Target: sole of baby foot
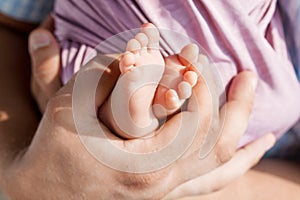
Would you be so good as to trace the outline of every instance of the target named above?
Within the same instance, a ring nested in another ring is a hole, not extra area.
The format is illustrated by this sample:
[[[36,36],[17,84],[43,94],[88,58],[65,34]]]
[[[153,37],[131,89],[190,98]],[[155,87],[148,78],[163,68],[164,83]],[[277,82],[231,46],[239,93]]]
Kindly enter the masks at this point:
[[[152,103],[158,84],[162,77],[165,66],[164,60],[159,50],[159,30],[152,24],[146,24],[141,27],[141,32],[135,35],[134,39],[129,40],[127,44],[126,51],[120,61],[119,67],[121,72],[121,75],[111,95],[111,104],[112,112],[117,133],[125,138],[135,138],[142,137],[154,131],[158,126],[158,121],[152,113]]]

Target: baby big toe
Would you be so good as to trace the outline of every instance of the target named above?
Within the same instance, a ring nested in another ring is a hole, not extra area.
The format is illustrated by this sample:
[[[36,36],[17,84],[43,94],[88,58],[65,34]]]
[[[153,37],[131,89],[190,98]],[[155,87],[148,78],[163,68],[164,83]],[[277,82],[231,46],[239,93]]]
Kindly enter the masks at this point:
[[[147,23],[142,26],[142,30],[145,35],[147,36],[148,40],[148,49],[151,50],[158,50],[159,46],[159,42],[160,36],[158,29],[152,24],[151,23]]]
[[[188,72],[184,73],[183,79],[185,79],[183,80],[187,82],[192,86],[190,87],[194,87],[196,84],[198,80],[198,76],[196,72],[192,71],[186,71]]]

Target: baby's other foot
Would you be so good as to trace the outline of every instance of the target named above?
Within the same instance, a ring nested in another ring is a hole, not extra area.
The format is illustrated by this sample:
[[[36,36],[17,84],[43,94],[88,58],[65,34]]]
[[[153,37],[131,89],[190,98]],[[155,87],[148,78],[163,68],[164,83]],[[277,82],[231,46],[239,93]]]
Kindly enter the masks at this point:
[[[125,54],[120,61],[120,70],[122,75],[136,67],[150,65],[157,65],[164,66],[164,60],[159,50],[159,41],[160,37],[158,29],[151,23],[147,23],[142,26],[142,32],[138,33],[135,38],[128,41]]]
[[[113,118],[113,121],[108,121],[118,134],[125,138],[135,138],[144,136],[154,131],[159,126],[158,121],[152,113],[152,103],[158,84],[162,77],[164,70],[164,60],[159,50],[159,33],[157,28],[152,24],[149,23],[142,26],[142,31],[135,36],[135,38],[128,41],[125,54],[123,56],[120,61],[119,67],[121,72],[121,75],[113,91],[110,99],[111,103],[111,110]]]
[[[154,99],[153,105],[153,111],[156,117],[160,119],[172,114],[178,110],[183,104],[192,94],[192,89],[195,85],[198,79],[198,76],[193,65],[197,63],[199,54],[199,48],[194,44],[189,44],[183,48],[179,54],[170,56],[165,59],[165,71],[157,89]]]

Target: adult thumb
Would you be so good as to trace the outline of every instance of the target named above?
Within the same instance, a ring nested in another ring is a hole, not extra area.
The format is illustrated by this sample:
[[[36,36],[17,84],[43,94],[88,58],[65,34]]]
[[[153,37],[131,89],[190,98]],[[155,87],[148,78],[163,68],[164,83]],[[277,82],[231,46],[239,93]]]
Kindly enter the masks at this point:
[[[40,107],[44,107],[50,97],[60,88],[61,84],[59,75],[60,67],[60,51],[59,46],[51,32],[45,29],[40,28],[35,30],[30,34],[29,39],[29,45],[28,47],[31,59],[32,77],[32,90],[33,94],[36,98]]]

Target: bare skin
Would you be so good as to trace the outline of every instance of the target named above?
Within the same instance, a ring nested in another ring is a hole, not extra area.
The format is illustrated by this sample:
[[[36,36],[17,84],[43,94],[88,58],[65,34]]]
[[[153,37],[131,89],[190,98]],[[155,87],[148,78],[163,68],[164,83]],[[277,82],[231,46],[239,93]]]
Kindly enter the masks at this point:
[[[42,137],[35,138],[31,148],[39,147],[42,151],[32,155],[31,161],[36,161],[35,165],[19,166],[18,165],[25,162],[24,158],[17,156],[22,154],[32,140],[33,135],[35,135],[34,130],[39,117],[34,110],[29,91],[29,68],[23,67],[24,63],[28,62],[26,51],[26,37],[17,34],[1,27],[2,30],[0,40],[2,45],[6,42],[5,49],[0,48],[1,55],[8,55],[2,57],[2,63],[6,63],[6,65],[0,65],[1,77],[0,91],[4,93],[0,101],[1,110],[6,111],[6,115],[1,115],[4,120],[0,122],[0,148],[1,159],[0,166],[0,184],[3,190],[11,195],[12,199],[51,199],[56,198],[58,194],[60,197],[71,198],[83,189],[82,186],[77,188],[73,183],[79,182],[84,185],[89,184],[97,184],[102,183],[95,180],[95,174],[89,175],[93,171],[100,166],[89,155],[75,136],[58,127],[61,134],[41,134]],[[234,179],[242,174],[259,160],[265,150],[264,145],[272,145],[269,140],[264,138],[260,142],[243,149],[231,159],[228,163],[233,165],[228,169],[219,169],[225,173],[229,173],[234,177],[221,177],[207,174],[212,178],[206,178],[201,180],[201,184],[194,184],[195,188],[185,187],[184,191],[179,191],[183,196],[190,195],[203,194],[201,188],[203,185],[209,185],[211,189],[206,190],[206,193],[225,186]],[[52,59],[55,51],[59,55],[58,47],[52,42],[49,46],[35,51],[31,51],[34,71],[44,73],[36,73],[32,82],[35,96],[38,97],[40,108],[45,108],[49,98],[52,96],[52,92],[58,90],[57,84],[52,84],[57,72],[49,69],[59,69],[56,59]],[[114,191],[119,188],[119,198],[121,194],[126,195],[134,194],[134,197],[138,198],[140,189],[133,191],[128,181],[126,187],[118,186],[119,182],[114,185],[109,185],[112,181],[107,181],[103,186],[108,186],[102,190],[99,187],[98,194],[103,198],[105,198],[106,191],[110,191],[109,198],[113,198]],[[11,179],[8,176],[21,166],[25,167],[21,179]],[[255,194],[256,191],[251,190],[253,183],[249,185],[242,181],[246,184],[239,188],[233,188],[232,194],[237,189],[242,193],[249,194],[249,190]],[[281,185],[276,185],[265,192],[265,194],[272,194],[273,190],[279,191],[286,187],[284,181]],[[236,99],[232,102],[237,106],[240,101],[247,104],[247,99]],[[254,183],[264,180],[265,176],[257,176]],[[148,180],[144,177],[135,177],[130,181],[137,180]],[[73,171],[76,175],[80,172],[83,176],[72,177]],[[195,192],[186,193],[187,188],[194,189]],[[12,99],[20,104],[8,104]],[[52,101],[48,110],[54,106],[55,100],[50,100]],[[239,110],[246,110],[250,108],[238,106]],[[68,123],[68,121],[64,120],[59,123],[60,125]],[[111,173],[107,175],[109,180],[114,177]],[[15,52],[18,52],[18,60],[13,56]],[[88,171],[85,177],[83,174],[85,167]],[[81,198],[88,198],[92,191]],[[148,189],[151,182],[151,176],[148,176],[150,181],[147,185]],[[51,177],[63,177],[62,179],[51,179]],[[226,147],[235,146],[226,142]],[[223,197],[225,200],[228,193],[223,193]],[[43,151],[48,149],[48,154],[44,154]],[[51,190],[54,186],[58,187],[54,191]],[[150,194],[157,190],[149,190]],[[24,118],[20,113],[27,114]],[[60,160],[64,160],[64,165],[61,164]],[[288,167],[281,170],[289,171]],[[21,187],[20,183],[27,183]],[[61,101],[55,101],[58,103],[64,103]],[[266,183],[266,187],[272,185]],[[58,141],[65,141],[63,144]],[[11,116],[8,120],[6,116]],[[44,166],[48,163],[52,165]],[[52,168],[50,171],[44,170]],[[182,195],[176,194],[177,197]],[[14,162],[14,166],[10,165]],[[120,177],[119,173],[116,177]],[[7,66],[10,66],[9,71]],[[242,97],[241,93],[238,96]],[[128,179],[128,176],[123,177]]]
[[[145,136],[158,128],[158,120],[175,113],[191,95],[192,89],[196,84],[198,75],[192,69],[192,65],[198,61],[198,57],[199,51],[196,45],[188,45],[183,48],[182,52],[177,55],[169,56],[164,60],[159,50],[159,30],[153,25],[149,23],[143,25],[141,32],[136,35],[134,39],[127,42],[127,50],[120,60],[120,67],[121,75],[109,99],[104,105],[99,113],[100,118],[117,134],[124,138],[136,138]]]
[[[198,196],[183,198],[185,200],[211,200],[228,199],[263,200],[268,199],[281,200],[283,199],[298,200],[300,195],[300,174],[299,172],[300,168],[299,163],[296,163],[279,160],[274,160],[266,159],[261,162],[253,169],[244,174],[243,176],[234,181],[226,187],[222,189],[212,193],[200,196]]]
[[[184,196],[199,195],[202,196],[192,197],[192,199],[218,199],[218,197],[222,197],[222,199],[232,199],[231,194],[234,194],[238,191],[241,198],[245,198],[245,196],[253,196],[257,195],[257,190],[251,186],[263,183],[264,192],[260,194],[260,199],[266,199],[268,196],[273,194],[274,190],[278,191],[279,193],[284,191],[285,197],[292,198],[296,196],[290,195],[297,191],[294,186],[290,187],[286,180],[290,180],[288,177],[299,177],[299,164],[290,164],[284,161],[263,160],[258,166],[266,167],[269,169],[268,165],[277,166],[278,162],[283,163],[276,169],[277,178],[276,185],[271,185],[276,180],[272,179],[265,179],[268,177],[274,172],[265,172],[257,173],[253,170],[250,170],[249,173],[243,174],[248,170],[260,159],[259,154],[263,152],[259,149],[266,145],[268,145],[261,140],[256,142],[262,144],[257,146],[253,145],[249,145],[244,148],[237,154],[225,165],[202,177],[200,177],[190,181],[192,184],[188,182],[181,185],[176,188],[168,195],[167,199],[172,199]],[[47,91],[34,90],[34,93],[46,96],[45,100],[54,88],[51,84]],[[45,80],[41,77],[35,77],[39,80],[37,85],[41,84],[41,86],[45,85]],[[244,90],[243,86],[239,87],[235,86],[240,84],[238,82],[233,88],[236,90]],[[40,103],[40,107],[45,107],[45,101],[37,101]],[[33,58],[40,53],[45,54],[44,52],[39,51],[32,55]],[[237,180],[227,188],[226,186],[234,180]],[[38,62],[34,68],[38,68],[40,65]],[[213,193],[210,195],[200,195],[206,193]],[[228,174],[228,176],[220,176],[220,174]],[[218,190],[220,192],[214,193],[211,192]],[[54,61],[51,66],[56,66]],[[53,45],[51,45],[49,49],[53,49]],[[200,189],[205,185],[206,185],[205,189]],[[53,50],[48,50],[49,52],[53,52]],[[286,177],[282,175],[286,173]],[[263,182],[259,181],[261,180],[266,180]],[[219,190],[224,187],[226,189]],[[249,96],[244,98],[249,99]],[[295,179],[300,180],[300,177]],[[48,87],[41,87],[46,89]],[[59,86],[55,89],[58,90]],[[50,72],[49,76],[52,76]]]

